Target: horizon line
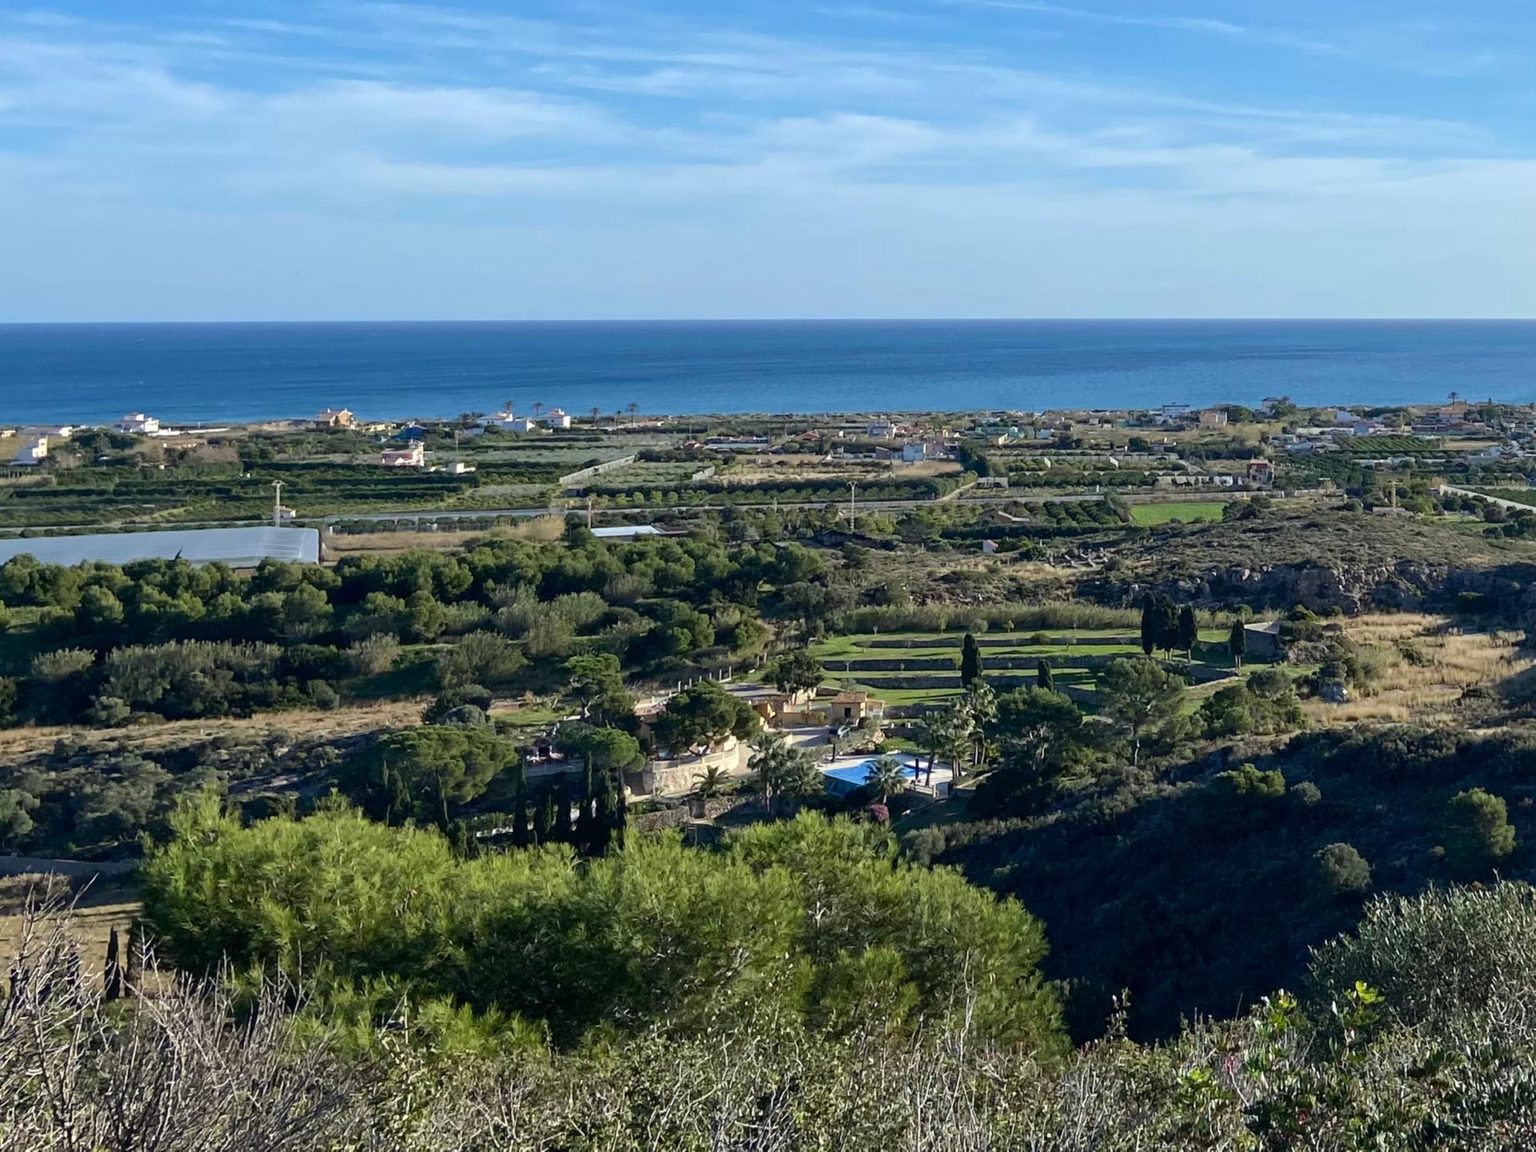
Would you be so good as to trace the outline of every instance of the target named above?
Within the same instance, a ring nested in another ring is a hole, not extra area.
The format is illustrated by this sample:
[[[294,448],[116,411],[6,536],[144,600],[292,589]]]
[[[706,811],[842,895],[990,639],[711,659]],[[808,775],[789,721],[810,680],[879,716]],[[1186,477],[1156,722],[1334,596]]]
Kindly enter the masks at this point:
[[[230,318],[208,319],[74,319],[18,320],[0,319],[0,328],[255,325],[445,325],[686,325],[797,324],[1085,324],[1445,324],[1536,323],[1536,316],[1344,316],[1326,317],[1298,316],[1114,316],[1096,317],[996,316],[943,317],[928,316],[858,317],[610,317],[588,318]]]

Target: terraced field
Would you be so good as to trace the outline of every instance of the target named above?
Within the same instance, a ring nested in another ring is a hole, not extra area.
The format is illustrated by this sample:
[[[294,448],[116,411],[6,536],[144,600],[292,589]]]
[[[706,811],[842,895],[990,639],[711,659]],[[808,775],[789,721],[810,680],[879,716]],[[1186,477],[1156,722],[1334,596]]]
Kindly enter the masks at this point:
[[[867,633],[832,638],[811,649],[834,681],[875,691],[894,709],[941,703],[960,694],[959,667],[963,633]],[[1050,662],[1054,685],[1082,698],[1091,695],[1099,669],[1112,658],[1140,654],[1139,637],[1121,630],[1082,630],[1074,632],[990,633],[978,636],[984,672],[996,687],[1005,689],[1036,684],[1041,660]],[[1225,655],[1203,659],[1197,656],[1193,666],[1199,678],[1211,677],[1229,669]],[[1201,641],[1219,645],[1225,640],[1225,629],[1209,628],[1201,630]]]
[[[1131,522],[1139,526],[1158,526],[1174,522],[1187,523],[1221,521],[1225,505],[1221,502],[1203,501],[1136,505],[1130,509]]]

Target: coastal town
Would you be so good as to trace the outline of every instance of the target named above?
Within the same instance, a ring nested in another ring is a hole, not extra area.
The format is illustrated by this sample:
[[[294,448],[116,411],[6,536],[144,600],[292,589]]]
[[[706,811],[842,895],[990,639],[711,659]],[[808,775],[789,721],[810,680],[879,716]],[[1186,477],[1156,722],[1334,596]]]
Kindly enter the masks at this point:
[[[674,513],[757,503],[846,503],[856,517],[862,489],[865,507],[930,500],[970,505],[1068,497],[1158,504],[1193,495],[1221,500],[1259,492],[1330,491],[1367,473],[1413,486],[1525,488],[1536,446],[1536,414],[1530,407],[1468,401],[1453,394],[1446,404],[1382,409],[1297,407],[1278,397],[1255,408],[1167,404],[1157,410],[652,417],[636,410],[579,415],[541,404],[443,420],[386,420],[331,407],[308,418],[219,427],[187,426],[137,411],[105,426],[0,426],[0,454],[10,455],[0,480],[0,529],[50,532],[185,523],[266,523],[271,485],[284,482],[290,499],[276,504],[277,523],[334,525],[354,513],[384,522],[393,513],[422,525],[543,510],[584,512],[597,524],[633,521],[636,508]],[[113,500],[131,478],[142,501]],[[397,485],[367,477],[387,470],[403,478]],[[221,481],[216,497],[199,481]]]

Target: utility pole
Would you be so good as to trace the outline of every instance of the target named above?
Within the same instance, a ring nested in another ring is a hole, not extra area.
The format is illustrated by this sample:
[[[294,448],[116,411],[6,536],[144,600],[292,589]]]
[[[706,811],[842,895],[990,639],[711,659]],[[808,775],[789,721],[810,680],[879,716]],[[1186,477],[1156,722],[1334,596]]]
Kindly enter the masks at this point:
[[[850,481],[850,531],[854,530],[856,526],[856,482]]]

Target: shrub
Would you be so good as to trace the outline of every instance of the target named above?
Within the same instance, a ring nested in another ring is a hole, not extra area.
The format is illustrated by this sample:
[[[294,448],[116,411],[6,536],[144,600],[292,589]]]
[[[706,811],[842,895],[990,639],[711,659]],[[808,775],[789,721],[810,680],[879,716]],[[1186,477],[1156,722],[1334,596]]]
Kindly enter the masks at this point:
[[[1369,901],[1353,934],[1336,938],[1313,952],[1308,982],[1324,1019],[1328,1005],[1361,980],[1381,993],[1386,1012],[1404,1024],[1439,1029],[1470,1022],[1467,1015],[1488,1009],[1509,1020],[1528,1019],[1536,1012],[1536,912],[1536,891],[1526,884],[1505,882],[1488,887],[1430,891],[1414,896],[1382,896]]]
[[[1460,876],[1471,877],[1481,875],[1510,856],[1516,845],[1515,830],[1508,820],[1505,800],[1476,788],[1458,794],[1448,803],[1444,830],[1446,859],[1453,872]]]
[[[1286,784],[1283,773],[1279,769],[1261,770],[1251,763],[1245,763],[1235,770],[1220,773],[1215,778],[1217,785],[1229,795],[1241,798],[1275,799],[1285,796]]]
[[[1370,886],[1372,874],[1368,863],[1353,846],[1346,843],[1333,843],[1318,851],[1314,857],[1317,879],[1324,892],[1332,896],[1361,896]]]
[[[350,664],[356,674],[366,676],[380,675],[392,669],[400,651],[399,641],[392,635],[370,635],[356,643],[347,653]]]
[[[423,722],[427,724],[440,723],[449,713],[466,706],[475,708],[481,712],[482,720],[493,704],[493,695],[489,690],[478,684],[466,684],[441,692],[423,712]]]

